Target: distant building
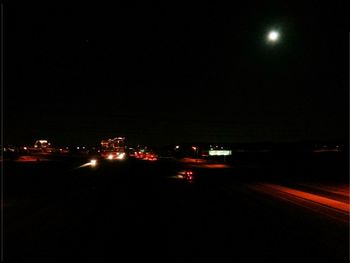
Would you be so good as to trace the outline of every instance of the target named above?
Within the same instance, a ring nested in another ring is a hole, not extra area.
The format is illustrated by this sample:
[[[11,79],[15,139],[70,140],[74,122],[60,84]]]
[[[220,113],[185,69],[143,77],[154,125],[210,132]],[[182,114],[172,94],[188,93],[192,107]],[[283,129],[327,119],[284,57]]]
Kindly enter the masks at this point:
[[[34,148],[39,148],[41,149],[50,147],[51,144],[46,140],[37,140],[34,145]]]
[[[35,152],[46,152],[48,153],[53,152],[53,148],[51,147],[51,143],[46,140],[36,140],[35,144],[34,145],[34,150],[33,148],[29,148],[30,151]]]

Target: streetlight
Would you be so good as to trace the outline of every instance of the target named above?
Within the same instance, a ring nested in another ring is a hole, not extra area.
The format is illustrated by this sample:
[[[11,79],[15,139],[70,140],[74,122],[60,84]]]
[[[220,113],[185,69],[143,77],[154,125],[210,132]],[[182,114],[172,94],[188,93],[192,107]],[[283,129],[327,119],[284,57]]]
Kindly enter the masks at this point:
[[[275,43],[279,40],[280,36],[280,35],[279,31],[273,30],[271,30],[267,35],[267,41],[270,43]]]
[[[194,146],[192,146],[192,149],[195,153],[195,155],[198,159],[198,147]]]

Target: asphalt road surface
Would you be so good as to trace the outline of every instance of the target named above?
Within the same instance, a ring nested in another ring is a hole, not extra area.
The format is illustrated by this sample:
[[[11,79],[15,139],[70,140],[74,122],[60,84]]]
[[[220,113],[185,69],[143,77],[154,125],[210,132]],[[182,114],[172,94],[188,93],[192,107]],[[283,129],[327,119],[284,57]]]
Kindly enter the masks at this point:
[[[348,184],[283,181],[259,177],[259,171],[254,169],[203,165],[171,160],[163,160],[152,162],[137,160],[99,162],[94,168],[83,160],[48,162],[17,162],[5,163],[4,183],[4,234],[3,255],[6,262],[53,261],[67,262],[71,260],[104,262],[150,262],[155,261],[174,262],[283,262],[321,261],[326,262],[347,262],[349,258],[349,190]],[[192,172],[191,177],[186,177],[186,171]]]

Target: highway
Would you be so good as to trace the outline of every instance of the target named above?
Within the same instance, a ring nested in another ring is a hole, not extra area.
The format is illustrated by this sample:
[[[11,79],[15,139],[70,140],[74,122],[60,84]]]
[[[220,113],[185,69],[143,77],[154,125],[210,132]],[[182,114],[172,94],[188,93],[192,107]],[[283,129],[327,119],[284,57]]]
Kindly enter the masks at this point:
[[[272,262],[321,261],[332,262],[346,262],[349,258],[349,187],[346,183],[337,182],[331,183],[269,180],[256,176],[256,170],[239,169],[225,165],[194,164],[189,161],[161,160],[154,162],[135,160],[101,162],[95,167],[83,166],[86,160],[75,160],[71,162],[16,162],[5,164],[4,234],[4,259],[9,262],[80,260],[100,262],[114,260],[124,262],[155,260],[166,262],[199,262],[204,260],[216,262],[248,262],[253,261]],[[185,177],[186,171],[194,173],[191,179]]]

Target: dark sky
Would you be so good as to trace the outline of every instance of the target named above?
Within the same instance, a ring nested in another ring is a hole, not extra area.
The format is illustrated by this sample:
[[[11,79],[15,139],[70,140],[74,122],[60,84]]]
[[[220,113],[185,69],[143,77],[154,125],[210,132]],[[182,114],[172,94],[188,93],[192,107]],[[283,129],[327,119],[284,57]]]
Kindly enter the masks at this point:
[[[126,9],[119,6],[80,5],[25,6],[5,5],[5,50],[4,123],[5,143],[31,143],[40,138],[46,138],[57,144],[75,143],[97,144],[101,139],[123,135],[134,143],[164,144],[185,141],[226,142],[289,142],[303,140],[344,140],[348,138],[348,62],[349,38],[345,8],[340,4],[311,1],[307,4],[267,3],[257,4],[250,3],[245,6],[234,5],[229,7],[205,5],[195,7],[170,5],[153,9],[140,7]],[[272,27],[281,31],[280,43],[272,45],[265,42],[266,34]]]

